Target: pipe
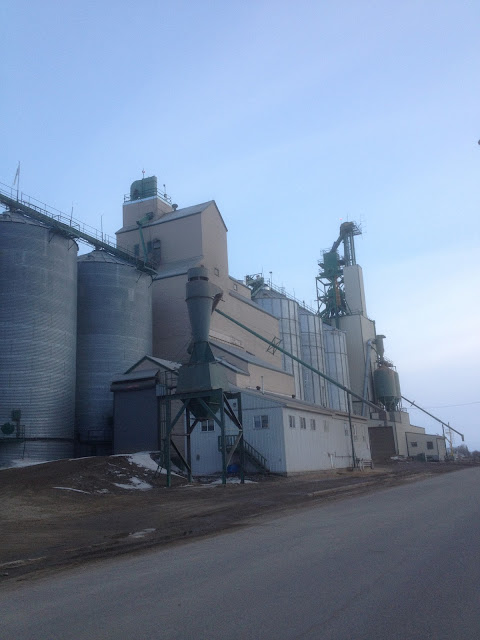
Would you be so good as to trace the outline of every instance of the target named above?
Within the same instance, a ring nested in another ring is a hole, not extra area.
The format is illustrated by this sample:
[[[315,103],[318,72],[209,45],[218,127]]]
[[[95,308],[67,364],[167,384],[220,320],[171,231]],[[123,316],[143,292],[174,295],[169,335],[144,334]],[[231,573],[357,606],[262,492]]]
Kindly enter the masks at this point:
[[[317,374],[332,384],[345,391],[348,395],[352,396],[378,411],[379,407],[361,396],[324,373],[320,371],[294,355],[284,349],[273,341],[269,340],[248,327],[217,308],[216,307],[215,311],[238,326],[242,328],[270,346],[272,349],[277,350],[289,357],[303,366]]]
[[[464,441],[464,435],[450,426],[449,424],[445,423],[441,420],[421,407],[419,406],[414,402],[410,400],[403,396],[401,396],[402,398],[403,399],[409,403],[422,411],[434,419],[445,427],[446,427],[450,429],[462,437],[462,441]]]
[[[372,344],[372,339],[367,340],[367,351],[366,355],[364,377],[363,396],[364,400],[362,403],[361,416],[365,417],[366,408],[365,403],[366,398],[367,400],[368,384],[368,376],[370,360],[370,356]]]

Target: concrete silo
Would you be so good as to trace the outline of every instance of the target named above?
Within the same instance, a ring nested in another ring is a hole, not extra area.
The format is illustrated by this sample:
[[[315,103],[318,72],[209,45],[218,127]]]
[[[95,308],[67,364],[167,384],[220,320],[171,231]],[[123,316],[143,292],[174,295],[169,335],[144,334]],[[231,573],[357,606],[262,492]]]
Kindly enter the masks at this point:
[[[130,264],[103,251],[96,250],[78,258],[78,319],[77,342],[77,388],[75,420],[78,443],[77,455],[109,454],[112,447],[113,395],[109,389],[114,374],[122,374],[144,356],[152,354],[152,299],[151,276],[138,270]]]
[[[40,460],[49,460],[73,456],[74,430],[76,332],[77,244],[46,225],[14,212],[0,214],[0,462],[23,457]]]

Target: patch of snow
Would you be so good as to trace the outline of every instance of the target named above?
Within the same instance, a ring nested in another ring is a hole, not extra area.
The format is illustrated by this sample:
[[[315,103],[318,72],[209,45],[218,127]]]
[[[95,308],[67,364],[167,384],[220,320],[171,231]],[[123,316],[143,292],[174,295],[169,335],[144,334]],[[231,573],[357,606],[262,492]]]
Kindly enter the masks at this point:
[[[230,478],[227,478],[227,484],[240,484],[241,482],[240,478],[234,477]],[[220,478],[211,483],[211,484],[216,485],[222,484],[222,479]],[[244,483],[247,484],[251,483],[255,483],[255,481],[253,481],[245,479]]]
[[[15,459],[9,461],[5,463],[5,465],[1,464],[1,469],[24,467],[43,464],[46,464],[52,461],[42,461],[26,459]]]
[[[120,488],[127,489],[147,490],[153,487],[148,483],[143,481],[136,477],[132,477],[130,480],[130,484],[126,484],[114,483],[114,485]]]
[[[155,471],[156,471],[158,467],[158,463],[154,461],[151,457],[149,452],[139,452],[132,454],[128,455],[127,458],[130,462],[135,464],[138,466]]]
[[[109,492],[109,490],[105,488],[103,489],[98,490],[94,493],[101,494],[108,494]]]
[[[89,494],[89,492],[72,488],[62,487],[53,487],[54,489],[70,491],[82,493],[87,494]]]
[[[184,486],[184,488],[205,488],[218,486],[222,484],[222,480],[223,479],[219,478],[211,482],[195,484],[189,484]],[[227,478],[227,484],[240,484],[241,482],[240,478],[234,477],[231,478]],[[245,479],[244,484],[255,484],[255,481]]]
[[[157,529],[154,528],[145,528],[147,529],[129,534],[129,538],[142,538],[146,535],[152,533]]]

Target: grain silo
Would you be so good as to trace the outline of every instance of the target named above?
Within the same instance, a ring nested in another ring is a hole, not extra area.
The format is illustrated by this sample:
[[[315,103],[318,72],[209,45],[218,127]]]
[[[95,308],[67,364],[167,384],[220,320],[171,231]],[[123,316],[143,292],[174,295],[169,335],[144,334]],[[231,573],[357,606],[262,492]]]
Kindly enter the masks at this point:
[[[282,347],[287,351],[298,358],[302,357],[300,337],[300,326],[298,309],[299,307],[298,303],[273,289],[261,289],[253,298],[257,304],[274,316],[278,318],[279,322],[280,337],[282,341]],[[283,354],[282,357],[284,371],[294,375],[295,387],[295,394],[298,399],[304,399],[302,372],[303,367],[291,358]]]
[[[76,335],[77,244],[47,225],[14,212],[0,214],[0,458],[2,462],[24,457],[39,460],[49,460],[73,456]]]
[[[77,455],[107,454],[112,451],[113,395],[110,391],[111,379],[117,374],[122,374],[144,356],[152,353],[152,300],[151,277],[128,263],[104,251],[96,250],[78,258],[78,307],[76,429],[78,441]]]
[[[323,333],[325,349],[325,365],[327,375],[346,387],[350,387],[346,342],[346,337],[344,332],[336,329],[327,324],[323,324]],[[348,411],[347,396],[345,392],[331,383],[327,382],[327,387],[329,406],[333,409],[344,411]]]
[[[301,359],[318,370],[325,372],[325,365],[322,320],[318,315],[302,307],[299,307],[299,312],[301,348]],[[327,396],[325,379],[305,367],[302,366],[304,391],[305,401],[323,406],[327,406]]]

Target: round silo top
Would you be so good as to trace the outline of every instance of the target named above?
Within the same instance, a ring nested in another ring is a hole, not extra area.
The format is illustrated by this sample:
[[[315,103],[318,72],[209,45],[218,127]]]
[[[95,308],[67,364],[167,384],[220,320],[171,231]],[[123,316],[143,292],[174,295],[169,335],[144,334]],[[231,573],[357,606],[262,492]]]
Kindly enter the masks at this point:
[[[124,260],[120,258],[101,250],[94,250],[89,253],[78,256],[77,261],[80,263],[107,263],[128,266],[135,268],[135,266]]]
[[[48,228],[48,225],[42,222],[26,216],[18,212],[14,211],[6,211],[0,214],[0,222],[9,222],[25,224],[47,228]]]

